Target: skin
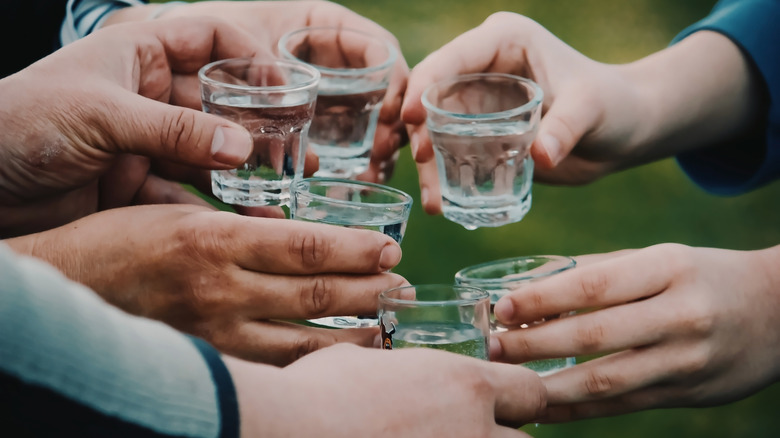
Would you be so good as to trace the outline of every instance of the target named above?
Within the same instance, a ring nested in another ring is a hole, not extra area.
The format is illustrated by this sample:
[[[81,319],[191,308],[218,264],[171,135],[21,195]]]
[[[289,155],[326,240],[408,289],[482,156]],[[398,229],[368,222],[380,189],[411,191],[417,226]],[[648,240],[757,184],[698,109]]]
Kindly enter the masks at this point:
[[[338,342],[350,342],[372,347],[377,331],[373,329],[330,330],[305,326],[286,321],[349,314],[370,314],[376,311],[377,296],[384,290],[407,283],[402,277],[387,271],[400,261],[402,251],[392,239],[376,232],[285,220],[248,217],[194,205],[181,204],[127,207],[100,212],[58,228],[5,241],[17,252],[34,256],[55,265],[69,278],[89,286],[109,302],[131,313],[164,321],[178,329],[202,337],[224,352],[249,360],[285,365],[310,352]]]
[[[513,13],[501,12],[489,16],[483,24],[463,34],[425,58],[412,71],[402,109],[402,117],[408,128],[412,151],[418,167],[423,207],[430,214],[441,213],[441,198],[432,145],[425,126],[426,113],[420,98],[428,85],[451,75],[485,72],[509,73],[527,77],[538,83],[544,91],[543,116],[531,153],[535,163],[535,181],[553,184],[584,184],[616,171],[701,147],[739,135],[751,127],[761,106],[758,81],[738,48],[725,37],[717,33],[702,31],[667,49],[627,65],[608,65],[591,60],[564,43],[533,20]]]
[[[0,122],[5,128],[0,135],[0,233],[15,251],[44,259],[75,280],[93,288],[107,300],[132,313],[160,319],[180,329],[203,337],[224,351],[251,360],[285,364],[317,348],[343,341],[372,345],[376,330],[328,331],[276,321],[375,311],[377,295],[385,289],[406,283],[401,276],[385,272],[400,262],[401,248],[390,238],[379,233],[217,212],[180,185],[148,171],[151,162],[219,169],[235,167],[251,150],[251,140],[246,130],[217,116],[170,104],[188,93],[198,68],[214,58],[263,55],[252,36],[220,20],[204,17],[112,26],[74,43],[17,74],[0,81]],[[184,204],[125,207],[130,204],[163,202]]]
[[[621,414],[650,408],[716,405],[743,398],[780,379],[780,330],[775,322],[780,304],[780,246],[754,251],[735,251],[664,244],[639,250],[583,256],[577,268],[523,288],[500,300],[494,309],[500,322],[509,326],[536,321],[548,315],[579,311],[575,316],[498,334],[491,341],[491,359],[515,364],[541,358],[595,355],[599,357],[543,378],[549,392],[547,412],[538,421],[555,422]],[[432,146],[424,125],[426,115],[419,98],[429,83],[452,74],[491,71],[517,74],[537,81],[545,92],[542,122],[531,152],[536,164],[535,180],[552,184],[583,184],[625,168],[744,136],[756,126],[767,103],[762,100],[760,80],[738,48],[721,34],[703,30],[662,51],[623,66],[595,62],[572,49],[531,19],[510,13],[498,13],[428,56],[412,71],[401,115],[409,128],[412,150],[418,165],[424,208],[429,214],[441,213],[441,204]]]
[[[254,1],[244,2],[222,1],[206,1],[180,5],[165,11],[159,18],[205,16],[222,18],[252,35],[260,46],[272,48],[275,53],[278,41],[286,32],[309,26],[335,26],[353,28],[385,39],[395,45],[400,55],[395,63],[380,115],[369,168],[359,179],[382,183],[391,177],[397,157],[399,148],[407,143],[406,131],[400,119],[401,105],[410,69],[401,53],[397,38],[376,23],[332,1]],[[147,20],[160,5],[148,5],[123,9],[114,13],[107,19],[105,26],[123,22]],[[194,96],[195,100],[179,103],[194,108],[200,108],[199,96]],[[341,50],[348,51],[350,45],[345,45]]]
[[[340,344],[309,355],[281,370],[224,358],[236,384],[242,421],[241,436],[305,436],[332,437],[355,436],[392,437],[483,437],[496,438],[529,436],[516,428],[543,412],[546,391],[537,375],[524,367],[489,362],[445,352],[426,349],[406,349],[394,351],[366,349],[346,344]],[[304,414],[307,421],[299,421]]]

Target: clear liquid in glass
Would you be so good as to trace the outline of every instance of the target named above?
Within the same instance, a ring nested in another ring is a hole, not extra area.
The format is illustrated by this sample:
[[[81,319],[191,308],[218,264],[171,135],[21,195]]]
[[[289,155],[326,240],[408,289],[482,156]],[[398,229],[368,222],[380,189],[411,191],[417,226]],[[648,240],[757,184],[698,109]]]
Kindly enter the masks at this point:
[[[531,188],[533,173],[533,161],[529,155],[530,147],[536,133],[527,122],[512,121],[487,124],[451,124],[429,129],[434,148],[442,192],[443,213],[446,218],[469,229],[481,227],[494,227],[520,221],[531,208]]]

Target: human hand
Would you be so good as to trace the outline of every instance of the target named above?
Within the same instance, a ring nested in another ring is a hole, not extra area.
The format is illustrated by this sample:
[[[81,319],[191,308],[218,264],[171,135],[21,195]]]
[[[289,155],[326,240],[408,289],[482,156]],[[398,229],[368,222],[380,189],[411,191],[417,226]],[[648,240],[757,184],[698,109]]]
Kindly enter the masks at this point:
[[[251,137],[245,129],[220,117],[168,104],[181,102],[197,84],[197,70],[212,59],[245,56],[260,56],[254,39],[241,30],[215,19],[200,18],[172,22],[176,25],[154,22],[105,29],[72,44],[18,73],[0,81],[0,118],[5,129],[0,134],[2,169],[4,176],[0,182],[0,237],[17,235],[54,227],[110,206],[129,205],[137,195],[151,196],[150,190],[141,190],[147,182],[150,161],[131,154],[153,157],[163,161],[213,169],[232,169],[245,160],[252,147]],[[104,179],[98,179],[113,169],[118,171]],[[166,181],[155,181],[157,188]]]
[[[56,229],[7,240],[8,244],[19,253],[31,255],[51,263],[71,279],[91,287],[107,301],[131,313],[164,321],[173,327],[206,339],[222,351],[245,359],[283,365],[319,348],[339,342],[352,342],[371,347],[378,332],[374,328],[333,330],[309,327],[284,321],[353,314],[375,314],[379,292],[407,283],[401,276],[387,272],[401,260],[401,249],[393,239],[376,232],[294,221],[248,217],[198,206],[182,204],[126,207],[97,213]]]
[[[260,46],[271,48],[275,51],[278,40],[287,32],[309,26],[335,26],[351,28],[384,38],[398,48],[398,55],[380,114],[369,168],[359,179],[381,183],[391,176],[398,155],[397,150],[406,143],[406,131],[400,119],[400,110],[409,70],[397,40],[391,33],[373,21],[356,13],[345,7],[328,1],[287,1],[283,2],[263,1],[235,2],[231,1],[203,1],[183,4],[165,11],[161,18],[204,16],[219,17],[252,34]],[[106,25],[131,20],[145,19],[158,5],[150,5],[143,8],[127,8],[117,11],[107,20]],[[189,105],[200,105],[200,101],[193,98]]]
[[[543,114],[538,133],[531,147],[531,155],[535,163],[534,179],[539,182],[554,184],[581,184],[593,181],[611,172],[672,155],[728,138],[755,118],[755,97],[748,64],[737,47],[724,36],[713,32],[699,32],[672,47],[631,64],[613,65],[596,62],[573,49],[533,20],[515,13],[501,12],[489,16],[483,24],[459,36],[424,59],[412,71],[401,111],[402,118],[407,124],[413,156],[417,162],[423,208],[430,214],[441,213],[441,198],[432,144],[425,127],[426,113],[420,99],[426,87],[435,81],[454,75],[484,72],[508,73],[530,78],[540,85],[544,93]]]
[[[538,320],[545,315],[566,313],[575,310],[586,311],[576,315],[498,334],[491,341],[491,359],[515,363],[542,358],[593,355],[601,356],[543,378],[549,393],[547,415],[540,421],[555,422],[621,414],[651,408],[711,406],[743,398],[780,378],[780,330],[775,322],[780,305],[780,279],[777,268],[780,257],[780,246],[760,251],[735,251],[664,244],[644,249],[594,257],[574,269],[526,286],[499,301],[494,308],[498,321],[511,325]]]
[[[545,403],[545,388],[536,374],[522,367],[493,363],[451,353],[425,349],[409,349],[393,351],[361,348],[340,343],[307,356],[281,370],[272,370],[273,377],[260,380],[253,365],[226,358],[226,363],[236,384],[242,422],[242,436],[315,436],[324,438],[350,436],[395,437],[529,437],[515,428],[535,418],[543,411]]]

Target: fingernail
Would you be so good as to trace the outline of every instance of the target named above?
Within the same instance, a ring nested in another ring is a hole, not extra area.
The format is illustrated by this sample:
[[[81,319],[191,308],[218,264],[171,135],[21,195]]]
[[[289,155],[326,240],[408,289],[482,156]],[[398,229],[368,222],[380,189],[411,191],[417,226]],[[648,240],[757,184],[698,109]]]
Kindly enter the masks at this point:
[[[511,323],[514,315],[514,307],[512,301],[508,299],[499,299],[494,308],[494,313],[498,321],[507,324]]]
[[[401,257],[401,249],[397,244],[393,243],[392,244],[388,244],[383,248],[381,253],[379,262],[380,268],[384,270],[388,270],[392,268],[397,265],[400,261]]]
[[[494,360],[500,358],[503,353],[502,346],[497,336],[491,336],[489,342],[489,356],[490,360]]]
[[[544,134],[540,139],[541,144],[554,166],[560,161],[560,156],[559,158],[561,148],[560,143],[558,139],[548,134]]]
[[[410,138],[410,146],[412,151],[412,155],[415,160],[416,160],[419,144],[418,140],[419,138],[419,134],[415,133],[413,133]]]
[[[211,154],[213,159],[225,164],[237,165],[244,161],[252,150],[252,140],[247,131],[228,127],[219,126],[214,131],[211,148]]]
[[[382,345],[382,339],[381,334],[379,334],[375,336],[373,343],[373,347],[376,348],[380,348]]]
[[[429,194],[428,193],[428,189],[425,187],[424,186],[421,190],[421,201],[423,205],[427,205],[428,203]]]

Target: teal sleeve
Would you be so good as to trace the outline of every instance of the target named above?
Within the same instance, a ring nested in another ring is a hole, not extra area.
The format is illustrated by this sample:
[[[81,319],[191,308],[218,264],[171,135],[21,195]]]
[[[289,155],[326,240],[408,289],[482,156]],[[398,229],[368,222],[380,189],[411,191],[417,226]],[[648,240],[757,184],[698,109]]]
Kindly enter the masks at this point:
[[[735,141],[726,142],[679,155],[676,159],[689,177],[708,192],[720,195],[737,195],[760,187],[780,177],[780,0],[720,0],[708,16],[687,28],[674,39],[673,44],[698,31],[707,30],[718,32],[728,37],[742,50],[761,77],[765,106],[756,124],[758,128]]]

